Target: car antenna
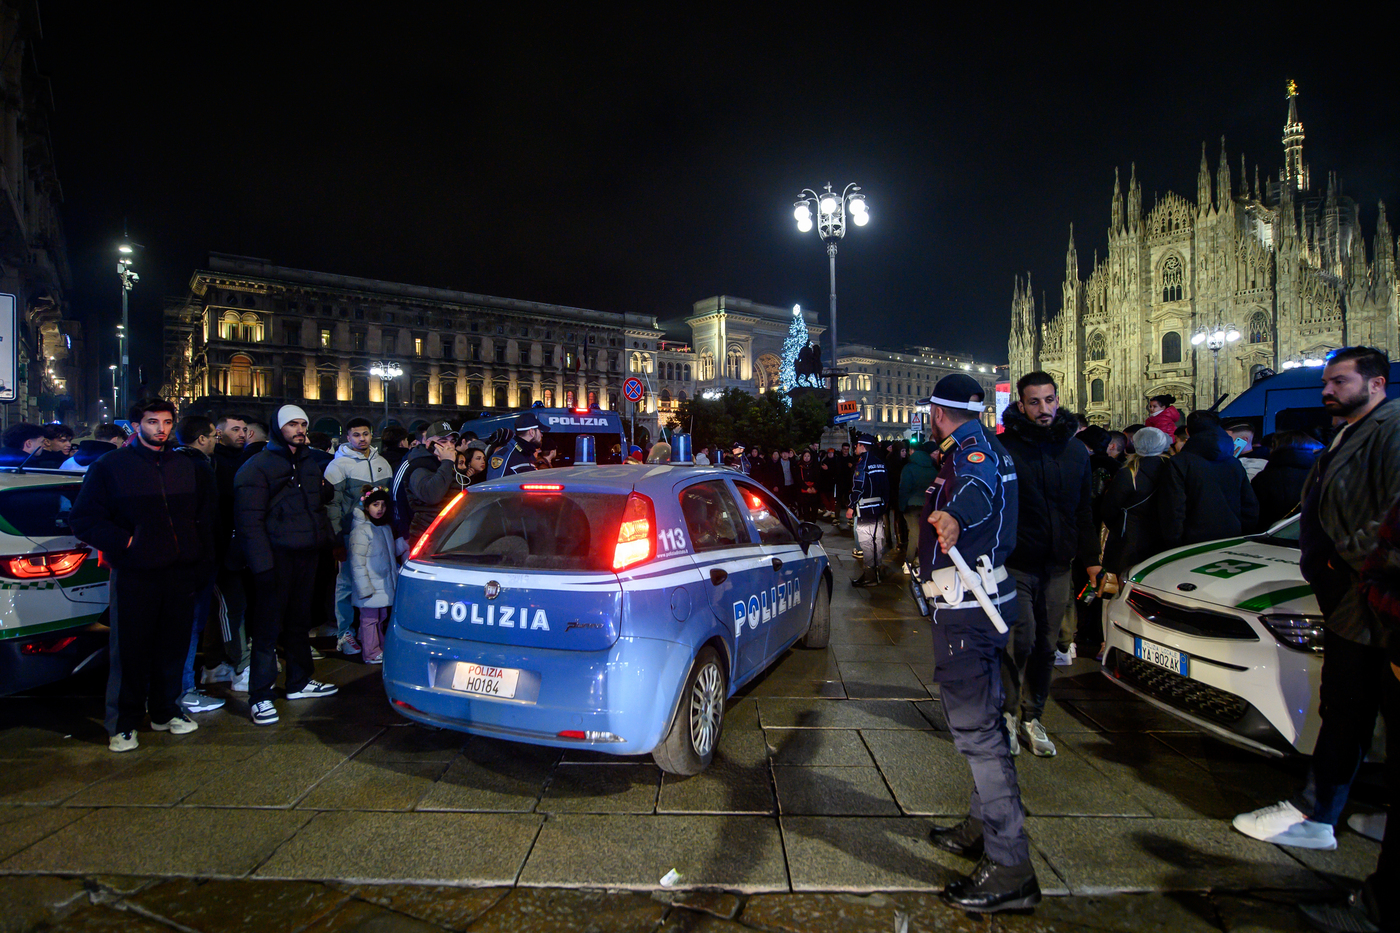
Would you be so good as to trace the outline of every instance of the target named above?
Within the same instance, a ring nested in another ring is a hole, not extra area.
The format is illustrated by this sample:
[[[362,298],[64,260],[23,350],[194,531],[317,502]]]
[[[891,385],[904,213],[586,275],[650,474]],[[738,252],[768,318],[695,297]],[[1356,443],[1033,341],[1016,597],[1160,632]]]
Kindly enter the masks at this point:
[[[24,468],[43,447],[42,444],[34,449],[19,465],[15,470],[15,474],[18,475],[24,474]]]

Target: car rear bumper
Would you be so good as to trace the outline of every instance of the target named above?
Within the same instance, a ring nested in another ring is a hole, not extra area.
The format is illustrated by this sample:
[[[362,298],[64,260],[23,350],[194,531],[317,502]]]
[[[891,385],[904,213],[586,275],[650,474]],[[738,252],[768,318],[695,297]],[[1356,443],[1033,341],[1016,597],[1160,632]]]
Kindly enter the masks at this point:
[[[81,669],[105,659],[109,638],[109,629],[101,623],[86,622],[71,628],[54,630],[28,636],[0,639],[0,695],[11,695],[65,679]]]
[[[614,755],[649,754],[665,735],[679,690],[692,664],[693,652],[688,646],[656,639],[621,637],[607,650],[587,651],[529,648],[422,634],[391,623],[385,639],[383,678],[389,700],[398,713],[413,720],[461,731],[562,748],[587,747]],[[520,671],[514,699],[499,699],[466,693],[452,688],[452,675],[458,661]],[[560,737],[565,731],[585,733],[585,737]]]

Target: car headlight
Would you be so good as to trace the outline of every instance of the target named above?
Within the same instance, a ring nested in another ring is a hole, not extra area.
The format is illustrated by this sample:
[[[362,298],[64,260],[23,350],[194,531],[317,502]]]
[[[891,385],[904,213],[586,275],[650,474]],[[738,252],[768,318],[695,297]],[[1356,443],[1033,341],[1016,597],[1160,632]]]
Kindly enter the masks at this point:
[[[1323,651],[1323,616],[1296,614],[1269,614],[1258,618],[1280,643],[1287,647],[1320,655]]]

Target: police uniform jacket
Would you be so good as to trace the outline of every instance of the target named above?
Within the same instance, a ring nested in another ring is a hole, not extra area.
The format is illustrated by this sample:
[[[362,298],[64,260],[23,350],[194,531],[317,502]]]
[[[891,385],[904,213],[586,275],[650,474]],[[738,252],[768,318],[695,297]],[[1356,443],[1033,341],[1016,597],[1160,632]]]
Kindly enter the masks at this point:
[[[515,436],[504,454],[498,452],[490,458],[488,465],[487,478],[497,478],[535,470],[534,455],[539,446]]]
[[[957,547],[967,564],[976,571],[981,557],[1002,580],[988,592],[1008,626],[1016,619],[1015,585],[1002,569],[1017,542],[1018,493],[1015,463],[994,435],[987,435],[978,421],[971,420],[958,427],[942,444],[943,458],[941,470],[928,492],[921,519],[926,525],[932,511],[943,511],[957,520],[960,529]],[[997,632],[983,610],[975,606],[958,609],[938,608],[935,602],[934,623],[936,672],[957,671],[960,662],[993,657],[1006,645],[1008,635]],[[951,558],[943,552],[931,527],[918,537],[922,577],[927,580],[935,570],[953,566]],[[974,599],[969,592],[964,607]]]
[[[878,456],[873,456],[868,449],[857,460],[851,488],[849,505],[858,520],[867,521],[879,519],[886,510],[888,498],[888,485],[885,464]]]

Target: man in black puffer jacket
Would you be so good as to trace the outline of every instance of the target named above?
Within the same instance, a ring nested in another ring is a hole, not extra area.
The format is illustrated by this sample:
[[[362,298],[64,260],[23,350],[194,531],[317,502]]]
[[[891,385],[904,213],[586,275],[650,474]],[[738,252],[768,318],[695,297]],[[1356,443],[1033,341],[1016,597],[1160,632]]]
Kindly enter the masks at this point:
[[[277,411],[267,447],[247,459],[235,477],[235,526],[254,585],[253,610],[246,621],[253,647],[249,693],[253,723],[270,726],[279,719],[273,700],[277,669],[276,649],[279,633],[284,633],[287,699],[301,699],[332,695],[338,688],[310,679],[314,668],[307,634],[312,620],[311,604],[318,552],[333,541],[326,506],[332,495],[319,465],[308,450],[308,418],[300,407],[286,404]]]
[[[181,672],[190,644],[197,589],[212,570],[216,494],[212,474],[170,448],[175,408],[170,402],[157,399],[141,403],[137,442],[112,451],[92,463],[70,515],[69,524],[76,538],[101,550],[112,570],[110,584],[110,661],[106,714],[109,748],[120,753],[137,748],[136,730],[149,708],[153,730],[184,734],[198,727],[180,708]]]
[[[1003,418],[1006,429],[1000,439],[1014,461],[1019,482],[1019,512],[1016,547],[1006,562],[1018,590],[1018,613],[1003,662],[1004,708],[1013,754],[1018,751],[1018,736],[1040,757],[1054,756],[1056,750],[1040,723],[1052,675],[1061,622],[1071,603],[1071,562],[1077,557],[1094,581],[1099,575],[1098,532],[1093,520],[1089,447],[1077,440],[1078,419],[1060,408],[1056,385],[1047,372],[1031,372],[1020,378],[1017,385],[1019,402],[1006,408]]]
[[[1300,508],[1306,478],[1323,449],[1322,443],[1305,433],[1298,431],[1286,431],[1275,436],[1273,449],[1262,470],[1253,477],[1251,485],[1259,502],[1258,529],[1265,530],[1282,518]]]
[[[1162,524],[1162,546],[1168,548],[1248,534],[1255,530],[1259,504],[1245,469],[1233,455],[1233,440],[1221,427],[1214,413],[1203,410],[1192,411],[1187,420],[1188,439],[1180,452],[1169,462],[1167,471],[1159,481],[1159,505]]]

